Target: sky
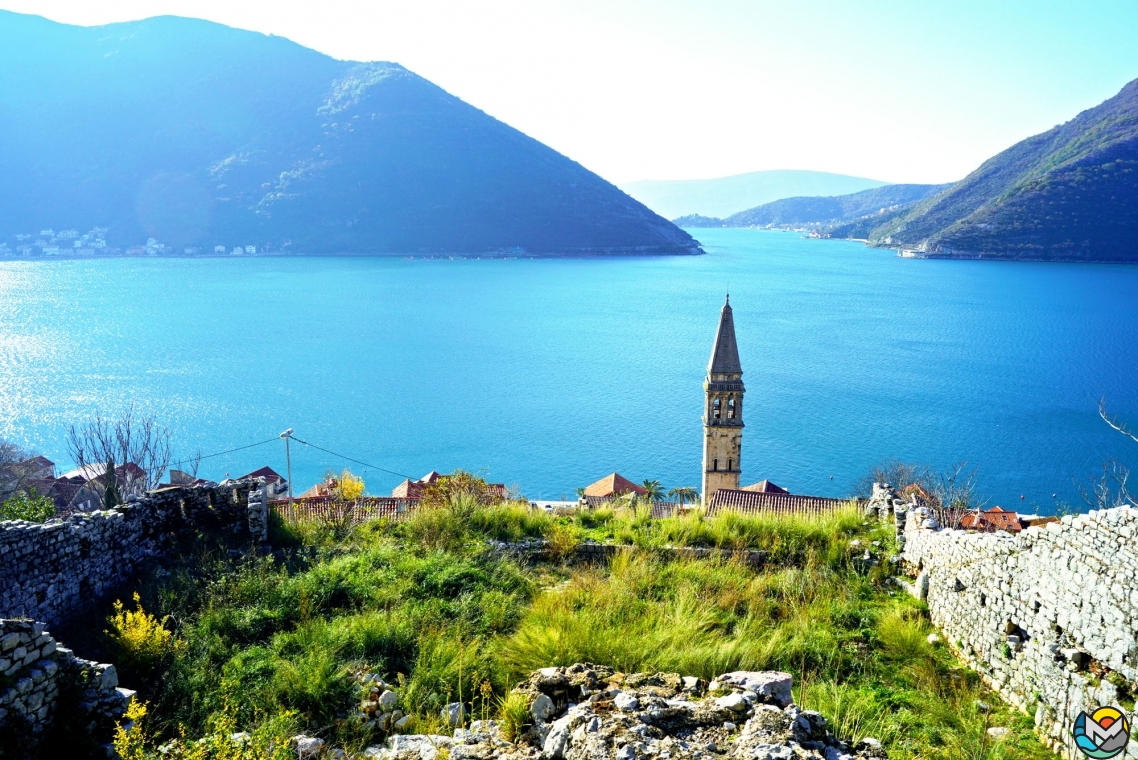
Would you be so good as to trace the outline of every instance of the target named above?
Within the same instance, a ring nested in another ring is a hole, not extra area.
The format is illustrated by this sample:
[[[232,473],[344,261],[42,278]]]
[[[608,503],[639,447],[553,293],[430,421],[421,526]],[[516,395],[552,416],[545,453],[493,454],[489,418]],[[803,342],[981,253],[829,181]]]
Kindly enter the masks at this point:
[[[166,14],[195,17],[285,37],[340,59],[395,61],[615,182],[708,178],[769,169],[806,169],[855,175],[893,182],[945,182],[959,179],[1000,150],[1064,121],[1110,97],[1138,73],[1138,1],[896,0],[505,0],[484,3],[467,0],[325,0],[315,3],[225,0],[0,0],[0,7],[68,23],[93,25]]]

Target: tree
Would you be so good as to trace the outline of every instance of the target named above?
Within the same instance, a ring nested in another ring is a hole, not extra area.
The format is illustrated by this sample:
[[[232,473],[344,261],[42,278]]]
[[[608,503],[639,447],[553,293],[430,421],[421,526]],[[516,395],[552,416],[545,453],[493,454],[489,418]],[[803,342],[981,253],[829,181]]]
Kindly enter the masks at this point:
[[[72,458],[81,469],[100,467],[110,460],[125,465],[135,464],[142,472],[142,476],[135,475],[131,469],[124,469],[125,481],[119,490],[131,491],[136,477],[143,479],[144,490],[151,490],[157,486],[171,461],[171,435],[169,429],[158,424],[153,415],[140,416],[132,403],[113,421],[96,412],[94,418],[78,426],[70,425],[67,435],[67,447]]]
[[[668,496],[678,501],[681,507],[689,501],[693,503],[698,502],[699,495],[697,489],[690,487],[676,487],[668,490]]]
[[[645,479],[642,484],[645,491],[643,497],[650,501],[659,501],[663,494],[663,490],[659,480],[651,480]]]
[[[14,495],[21,493],[32,473],[32,469],[25,464],[36,455],[36,454],[4,439],[0,439],[0,502]]]
[[[117,475],[113,457],[107,461],[104,479],[104,505],[107,510],[112,509],[120,503],[117,480]]]
[[[331,476],[328,478],[336,483],[332,490],[334,497],[343,501],[354,501],[363,495],[365,488],[364,480],[360,477],[352,473],[350,469],[346,469],[337,477]]]
[[[1107,509],[1125,506],[1138,507],[1138,496],[1130,492],[1129,485],[1130,469],[1115,460],[1110,460],[1103,465],[1102,473],[1092,480],[1089,487],[1080,487],[1080,497],[1092,509]],[[1127,423],[1108,413],[1104,399],[1100,399],[1099,406],[1100,417],[1112,429],[1134,442],[1138,442],[1138,437]]]

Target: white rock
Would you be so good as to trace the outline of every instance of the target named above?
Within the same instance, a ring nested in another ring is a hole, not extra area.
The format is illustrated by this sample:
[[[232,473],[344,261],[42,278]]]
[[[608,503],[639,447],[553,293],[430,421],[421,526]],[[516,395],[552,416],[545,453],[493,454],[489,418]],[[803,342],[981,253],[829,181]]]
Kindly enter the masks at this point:
[[[386,690],[379,696],[378,701],[379,707],[385,711],[389,711],[393,709],[397,703],[398,697],[392,690]]]
[[[747,707],[747,702],[740,693],[732,693],[716,699],[715,704],[719,707],[724,708],[733,712],[744,712]]]
[[[761,698],[768,699],[781,707],[785,707],[793,702],[791,690],[792,678],[790,674],[776,671],[737,671],[719,676],[718,681],[755,693]]]
[[[465,717],[465,710],[461,703],[456,702],[447,704],[441,711],[440,715],[447,723],[449,727],[453,727],[461,725]]]
[[[543,755],[548,758],[563,758],[570,735],[570,718],[566,716],[559,719],[553,723],[547,735],[543,745]]]
[[[998,726],[987,728],[987,733],[991,738],[1000,739],[1011,733],[1009,728]]]
[[[635,748],[630,744],[625,744],[616,754],[616,760],[635,760],[636,756]]]
[[[631,712],[639,709],[639,701],[635,696],[626,692],[620,692],[613,698],[613,703],[616,708],[624,712]]]
[[[532,704],[530,709],[531,715],[535,721],[548,721],[553,714],[555,708],[553,700],[548,696],[544,694],[539,694]]]
[[[324,741],[321,739],[304,735],[298,735],[293,738],[297,751],[297,756],[298,760],[313,760],[318,757],[324,745]]]

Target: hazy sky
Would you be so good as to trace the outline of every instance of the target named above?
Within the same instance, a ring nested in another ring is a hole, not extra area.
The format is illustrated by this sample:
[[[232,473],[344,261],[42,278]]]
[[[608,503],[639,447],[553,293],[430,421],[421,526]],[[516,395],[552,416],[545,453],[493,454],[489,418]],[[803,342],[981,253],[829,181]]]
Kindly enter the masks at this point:
[[[989,156],[1024,137],[1043,131],[1104,100],[1138,75],[1138,0],[1061,2],[969,0],[789,0],[782,2],[715,0],[504,0],[497,2],[422,0],[325,0],[301,3],[213,0],[0,0],[3,8],[86,25],[166,14],[192,16],[286,37],[341,59],[396,61],[613,181],[712,177],[764,169],[816,169],[900,182],[942,182],[960,178]]]

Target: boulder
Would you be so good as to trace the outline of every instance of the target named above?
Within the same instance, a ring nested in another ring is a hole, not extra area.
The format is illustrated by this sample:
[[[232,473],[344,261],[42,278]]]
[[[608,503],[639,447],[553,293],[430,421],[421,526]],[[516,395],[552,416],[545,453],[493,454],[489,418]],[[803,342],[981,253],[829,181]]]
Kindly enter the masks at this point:
[[[784,707],[790,705],[794,700],[791,692],[792,682],[792,675],[783,672],[773,671],[736,671],[719,676],[716,680],[720,683],[728,685],[744,691],[754,692],[762,701]]]

